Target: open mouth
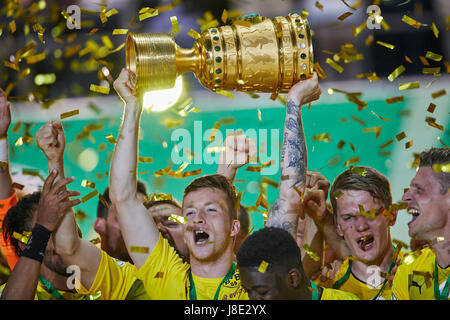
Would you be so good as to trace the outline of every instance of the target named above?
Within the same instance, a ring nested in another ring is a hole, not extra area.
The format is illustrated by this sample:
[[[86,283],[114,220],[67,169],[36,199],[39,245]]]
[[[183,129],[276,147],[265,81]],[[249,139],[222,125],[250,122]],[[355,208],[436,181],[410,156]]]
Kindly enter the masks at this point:
[[[366,251],[370,250],[373,246],[374,241],[374,237],[369,235],[366,236],[362,237],[357,241],[357,242],[359,246],[362,251]]]
[[[204,244],[208,242],[209,242],[209,234],[202,230],[195,230],[194,233],[194,240],[195,244],[200,245]]]
[[[411,223],[415,221],[418,217],[420,215],[420,211],[416,209],[408,209],[407,212],[413,216],[412,220],[408,223]]]

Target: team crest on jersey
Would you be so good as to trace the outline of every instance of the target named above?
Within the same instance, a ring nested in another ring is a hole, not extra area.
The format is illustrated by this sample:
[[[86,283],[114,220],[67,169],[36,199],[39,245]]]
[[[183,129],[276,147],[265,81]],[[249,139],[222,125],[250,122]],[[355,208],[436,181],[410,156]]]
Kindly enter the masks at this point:
[[[235,288],[239,286],[240,284],[240,276],[238,272],[234,273],[233,277],[227,281],[223,284],[223,287],[230,288]]]

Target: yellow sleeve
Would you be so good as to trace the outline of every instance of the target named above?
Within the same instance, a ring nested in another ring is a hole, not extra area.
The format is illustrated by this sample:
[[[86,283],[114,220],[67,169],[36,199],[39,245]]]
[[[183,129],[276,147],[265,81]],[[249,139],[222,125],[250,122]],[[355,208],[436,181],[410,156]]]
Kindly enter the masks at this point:
[[[187,299],[187,287],[190,265],[184,262],[170,245],[167,240],[163,238],[160,233],[157,244],[147,259],[145,263],[139,270],[136,275],[143,283],[146,290],[151,300],[183,300]]]
[[[90,289],[88,290],[81,285],[81,288],[77,290],[78,293],[83,294],[94,294],[100,291],[102,300],[124,300],[136,280],[135,273],[137,269],[134,265],[124,262],[116,260],[108,255],[107,253],[102,250],[102,258],[93,283]]]
[[[354,294],[349,292],[338,290],[326,288],[323,288],[322,296],[320,300],[361,300]]]

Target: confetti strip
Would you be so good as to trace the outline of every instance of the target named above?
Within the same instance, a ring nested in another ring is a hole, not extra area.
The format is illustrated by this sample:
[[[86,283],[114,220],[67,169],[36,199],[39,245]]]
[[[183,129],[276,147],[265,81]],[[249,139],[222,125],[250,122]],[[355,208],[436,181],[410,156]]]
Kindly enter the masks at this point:
[[[426,56],[425,54],[425,58],[435,61],[439,62],[440,61],[442,60],[443,56],[437,54],[430,51],[427,51]]]
[[[266,272],[268,265],[269,267],[269,263],[267,263],[267,262],[263,260],[260,265],[258,269],[258,273],[259,272],[263,274]]]
[[[355,152],[355,148],[351,142],[349,144],[353,152]]]
[[[341,73],[342,73],[344,69],[338,64],[331,59],[329,58],[327,58],[326,61],[327,64],[329,65],[338,72]]]
[[[323,5],[321,4],[317,1],[316,0],[315,5],[316,7],[322,11],[323,11]]]
[[[313,136],[313,140],[317,141],[330,142],[331,142],[331,139],[329,133],[324,133],[317,135]]]
[[[142,163],[153,163],[153,158],[151,157],[143,157],[139,156],[138,159],[139,162]]]
[[[438,67],[434,67],[432,68],[423,68],[422,71],[423,74],[435,74],[440,73],[440,69],[442,68]]]
[[[91,91],[104,94],[109,94],[110,90],[110,88],[103,87],[92,84],[90,86],[90,91]]]
[[[391,82],[395,81],[393,80],[395,79],[406,70],[404,66],[402,65],[401,65],[395,69],[388,77],[388,80]]]
[[[60,119],[63,119],[74,116],[79,114],[79,109],[76,109],[74,110],[60,114]]]
[[[435,172],[439,172],[450,173],[450,163],[444,163],[442,164],[433,164],[433,171]]]
[[[134,252],[138,253],[147,254],[149,253],[149,248],[147,247],[131,246],[130,248],[130,252]]]
[[[441,90],[433,93],[432,92],[432,97],[433,99],[437,98],[446,94],[446,90],[444,89]]]
[[[95,190],[91,192],[81,198],[81,202],[83,203],[91,199],[97,195],[98,194],[98,190]]]
[[[439,34],[439,31],[437,27],[434,22],[430,25],[432,26],[430,27],[435,37],[438,38]]]
[[[86,187],[90,188],[95,189],[95,183],[93,182],[91,182],[87,180],[82,180],[81,185],[82,187]]]
[[[352,166],[349,170],[353,172],[362,176],[366,176],[366,175],[368,171],[365,169],[361,167],[354,167]]]
[[[302,247],[305,251],[308,256],[316,262],[320,260],[320,258],[311,248],[308,244],[304,244]]]
[[[202,169],[198,169],[196,170],[188,171],[183,173],[183,177],[191,176],[200,175],[202,171]]]
[[[407,135],[403,132],[402,132],[396,135],[397,142],[398,141],[399,141],[403,140],[406,136]]]
[[[399,88],[399,91],[409,90],[411,89],[415,89],[420,87],[420,83],[418,82],[412,82],[410,83],[400,84],[398,88]]]
[[[378,147],[381,149],[383,149],[392,144],[394,141],[392,138],[391,140],[390,140],[383,144]]]
[[[422,64],[428,67],[430,66],[429,62],[427,61],[425,57],[421,56],[419,56],[420,61],[421,59]]]
[[[46,57],[46,52],[44,52],[31,56],[26,57],[26,63],[29,64],[33,64],[41,61],[45,59]]]
[[[156,9],[145,7],[147,8],[142,8],[139,12],[139,21],[142,21],[151,17],[156,16],[159,14],[159,13],[158,9]]]
[[[405,56],[405,61],[406,61],[411,64],[413,63],[411,59],[407,56]]]
[[[345,19],[353,14],[352,12],[346,12],[344,13],[337,18],[337,19],[341,21],[345,20]]]
[[[433,113],[436,107],[436,105],[432,103],[430,103],[430,105],[428,107],[427,111],[431,113]]]
[[[313,67],[317,74],[322,80],[326,78],[325,72],[324,71],[321,67],[318,62],[315,62],[313,65]]]
[[[154,278],[163,278],[164,274],[164,272],[157,272]]]
[[[114,29],[112,33],[112,35],[123,35],[128,33],[128,29]]]
[[[402,21],[413,27],[417,29],[419,29],[421,25],[421,23],[405,15],[402,17]]]
[[[221,17],[221,21],[225,24],[227,22],[228,18],[228,11],[225,9],[224,9]]]
[[[158,177],[168,174],[171,170],[170,166],[167,167],[156,171],[155,170],[154,174],[157,178]]]
[[[386,118],[384,118],[378,115],[372,110],[371,111],[372,115],[373,114],[380,119],[384,121],[390,121],[390,119]]]
[[[358,118],[352,115],[351,118],[357,122],[364,126],[366,126],[366,123]]]
[[[22,190],[24,187],[25,186],[19,183],[14,182],[11,186],[15,189]]]
[[[360,157],[353,157],[351,158],[344,163],[345,168],[346,167],[353,164],[360,162]]]
[[[343,194],[344,196],[344,193],[340,190],[338,191],[337,192],[333,194],[333,197],[336,199],[340,198]]]
[[[13,232],[12,237],[25,244],[27,244],[29,240],[29,237],[22,234],[16,233],[18,232]]]
[[[386,104],[391,104],[401,102],[405,101],[404,100],[404,96],[395,96],[397,97],[387,98],[386,100]]]
[[[391,50],[393,50],[395,47],[395,45],[394,45],[380,41],[376,41],[376,45],[377,44],[381,46],[385,47]]]
[[[338,149],[342,149],[346,142],[342,140],[338,143],[337,147]]]
[[[352,33],[354,37],[357,37],[362,31],[366,29],[367,25],[367,21],[363,23],[360,26],[356,27],[352,27]]]
[[[187,34],[191,37],[195,39],[199,39],[200,38],[200,34],[196,31],[192,29],[191,28]]]
[[[101,243],[101,241],[100,237],[96,237],[98,238],[95,238],[89,241],[90,242],[95,245]]]
[[[177,18],[176,16],[171,16],[170,19],[172,26],[172,32],[175,34],[179,33],[180,31]]]
[[[116,141],[112,134],[106,136],[105,137],[108,141],[110,144],[115,144],[116,142]]]
[[[182,224],[187,224],[187,219],[183,216],[178,215],[174,214],[171,214],[169,218],[168,219],[168,220]]]
[[[405,144],[405,149],[409,149],[413,144],[413,140],[411,140],[406,143]]]
[[[104,207],[108,209],[109,208],[109,204],[103,196],[103,195],[99,193],[98,195],[99,199],[103,205]]]
[[[212,129],[209,137],[207,141],[213,141],[217,132],[221,125],[220,122],[215,122],[215,123]]]
[[[216,92],[218,94],[220,94],[227,97],[232,99],[234,98],[234,94],[225,90],[220,89],[216,89],[215,93]]]

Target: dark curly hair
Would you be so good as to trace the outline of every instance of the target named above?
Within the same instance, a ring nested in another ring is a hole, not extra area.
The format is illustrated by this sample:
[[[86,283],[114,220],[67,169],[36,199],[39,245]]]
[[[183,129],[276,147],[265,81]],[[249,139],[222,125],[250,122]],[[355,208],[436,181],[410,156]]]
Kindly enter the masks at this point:
[[[19,241],[12,236],[14,232],[21,234],[24,232],[28,232],[32,230],[32,223],[33,217],[41,196],[41,192],[39,191],[25,196],[20,199],[17,204],[9,209],[6,215],[2,225],[3,236],[6,243],[11,243],[17,256],[21,256],[20,255],[22,251],[19,246]]]
[[[304,271],[302,266],[300,249],[292,236],[286,231],[282,229],[273,227],[265,227],[252,233],[242,244],[236,255],[237,263],[238,267],[259,267],[263,260],[269,264],[265,272],[275,272],[286,273],[293,268],[297,268],[304,276]]]

